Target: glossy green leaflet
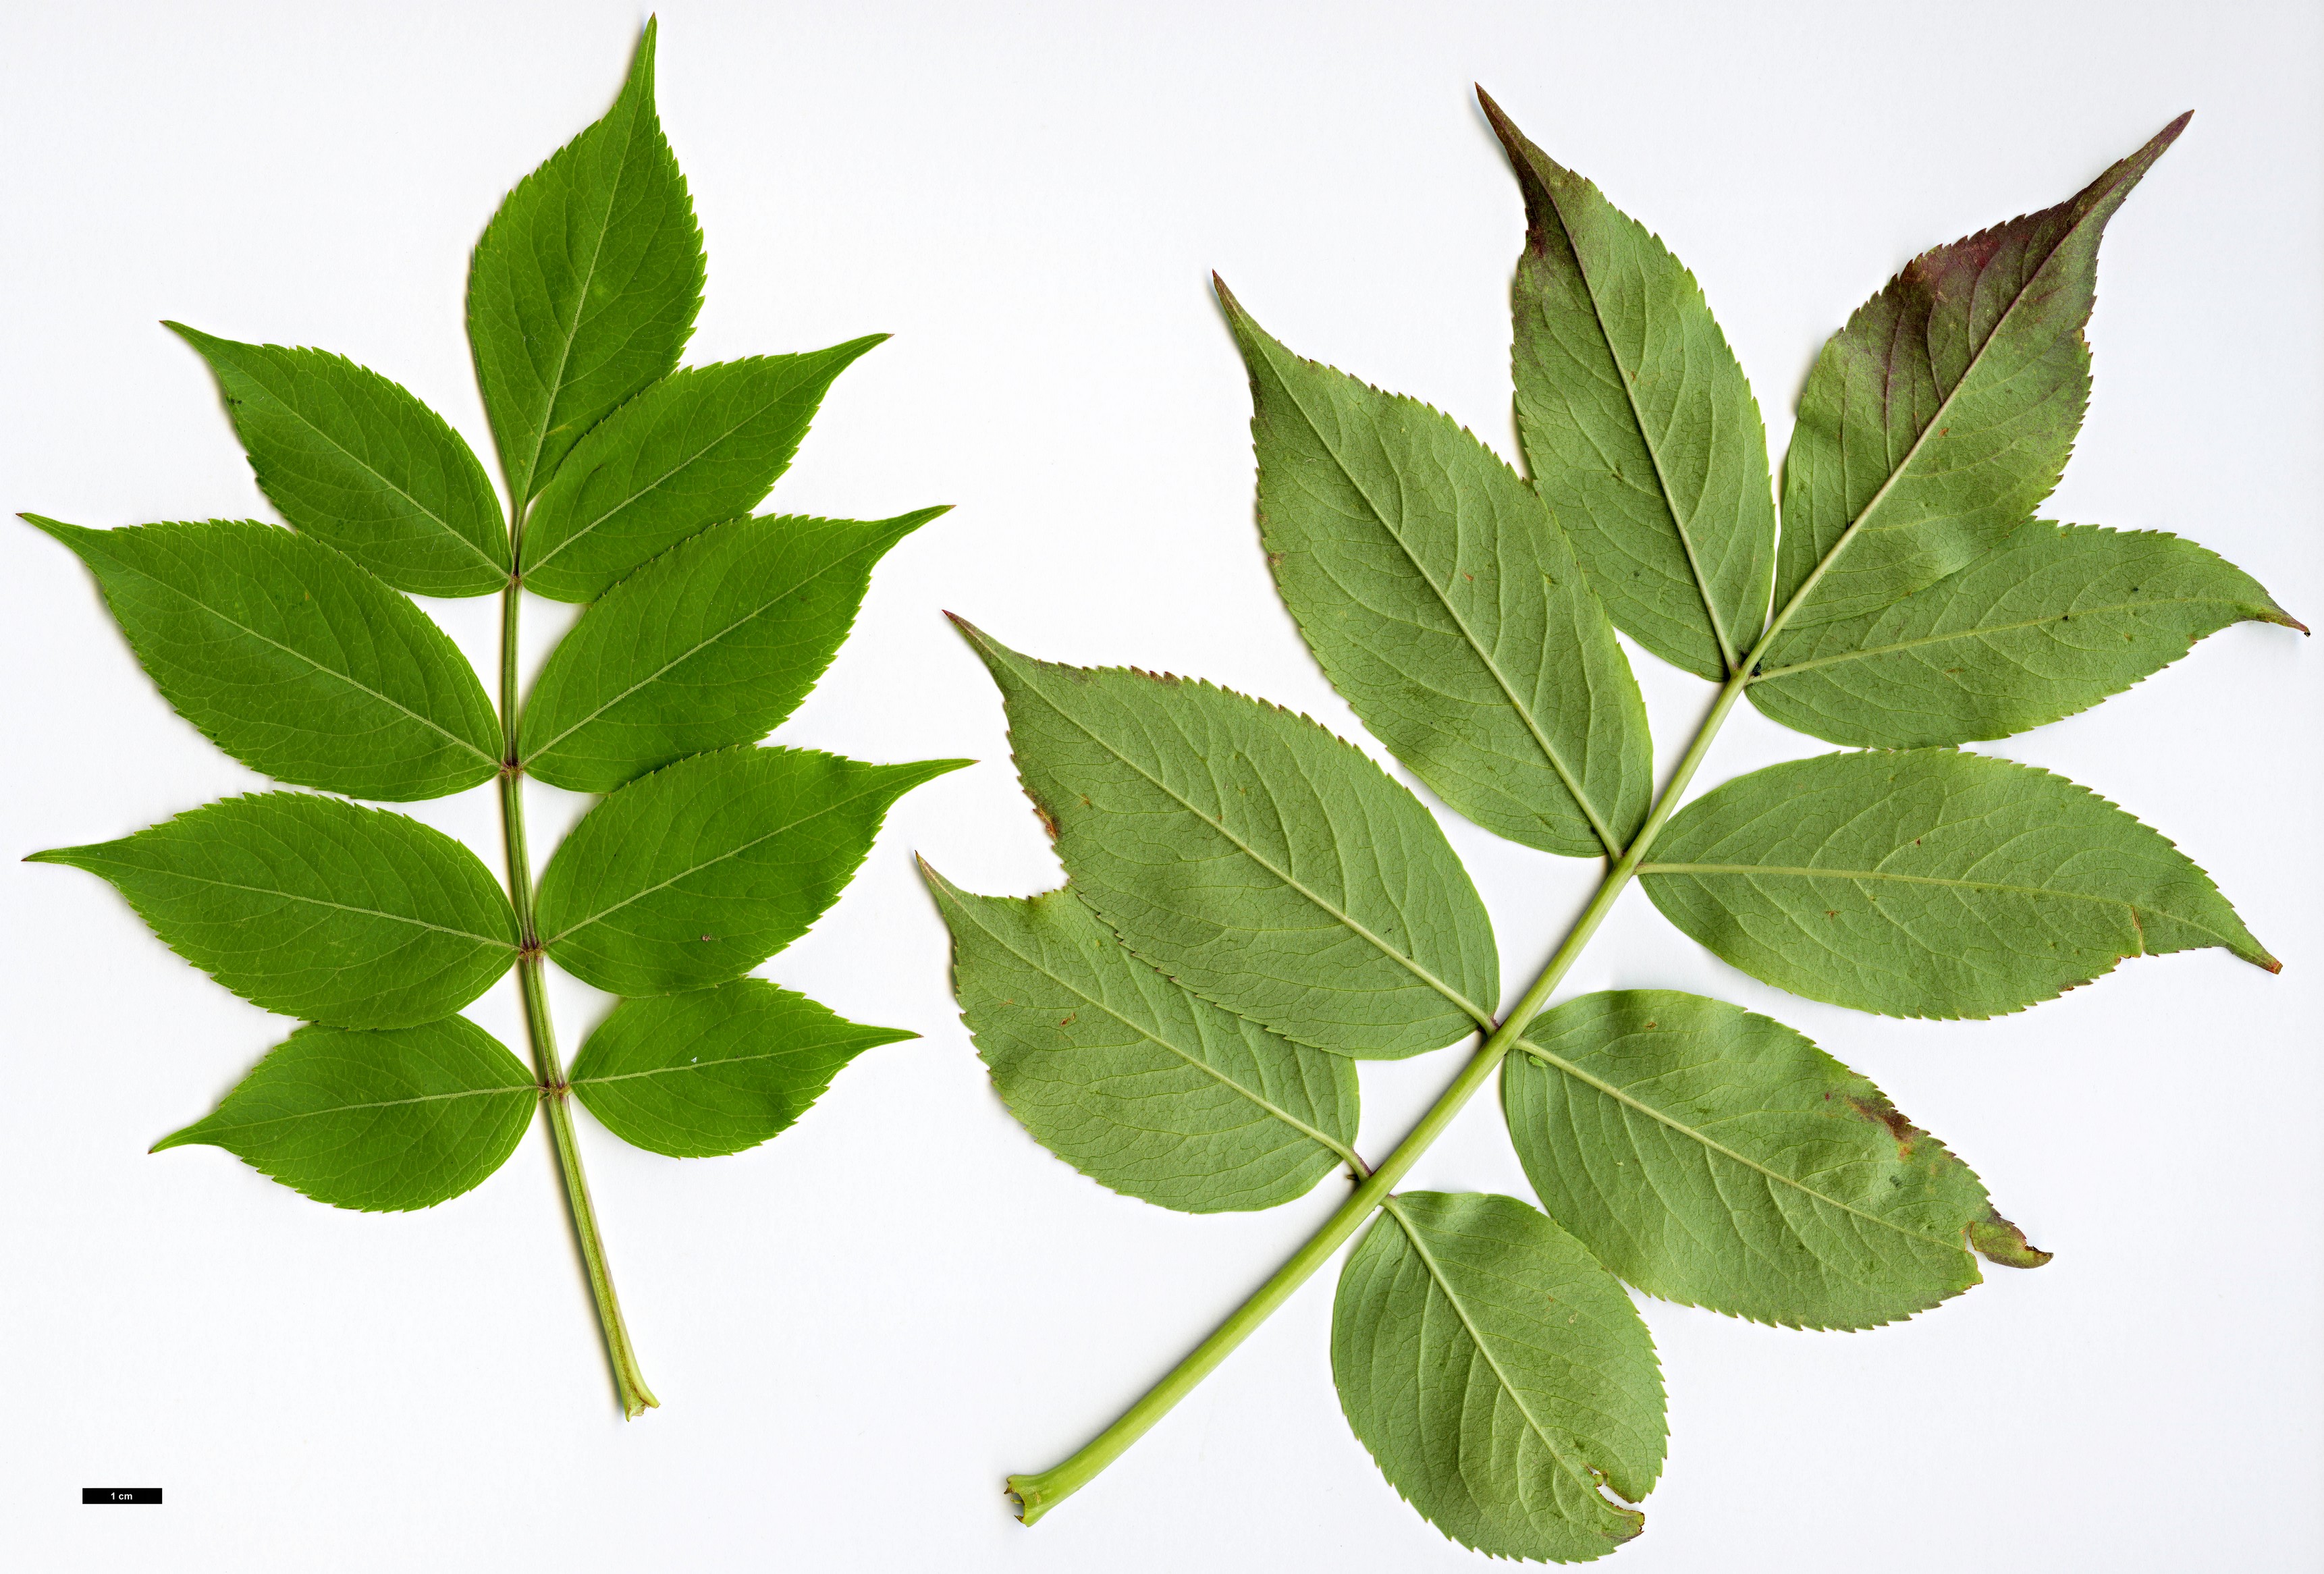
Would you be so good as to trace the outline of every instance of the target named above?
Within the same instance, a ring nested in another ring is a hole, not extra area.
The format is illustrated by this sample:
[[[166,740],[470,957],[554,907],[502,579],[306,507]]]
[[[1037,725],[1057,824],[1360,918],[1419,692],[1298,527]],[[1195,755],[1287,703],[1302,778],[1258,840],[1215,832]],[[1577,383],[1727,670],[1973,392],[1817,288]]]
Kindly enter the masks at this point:
[[[2185,117],[2063,203],[1923,253],[1832,336],[1806,380],[1777,497],[1757,403],[1692,275],[1653,235],[1481,101],[1525,195],[1528,226],[1516,272],[1513,370],[1523,474],[1439,412],[1295,354],[1219,287],[1252,387],[1259,529],[1279,594],[1329,679],[1376,738],[1452,811],[1528,848],[1607,861],[1601,886],[1529,990],[1503,1005],[1491,920],[1430,810],[1362,752],[1305,718],[1196,681],[1046,664],[967,628],[1003,696],[1016,762],[1069,879],[1031,901],[967,894],[927,871],[949,926],[964,1017],[1009,1107],[1057,1155],[1125,1194],[1189,1211],[1269,1207],[1343,1167],[1354,1189],[1317,1235],[1118,1422],[1061,1465],[1007,1483],[1029,1525],[1103,1470],[1345,1245],[1330,1354],[1343,1413],[1395,1489],[1448,1536],[1485,1554],[1567,1562],[1602,1557],[1638,1533],[1665,1451],[1664,1389],[1650,1338],[1624,1288],[1766,1323],[1864,1330],[1923,1312],[1979,1281],[1978,1259],[2024,1268],[2049,1259],[1997,1210],[1971,1168],[1862,1078],[1787,1026],[1714,999],[1649,989],[1551,999],[1609,909],[1634,880],[1678,928],[1755,979],[1800,995],[1895,1017],[1976,1017],[2024,1009],[2136,957],[2205,946],[2278,968],[2207,875],[2155,830],[2059,776],[1963,749],[2092,707],[2238,621],[2300,628],[2250,576],[2181,538],[2040,520],[2088,404],[2089,317],[2100,234]],[[1397,1192],[1398,1181],[1498,1071],[1506,1124],[1536,1198]],[[1375,1166],[1352,1150],[1358,1061],[1425,1054],[1466,1038],[1478,1046],[1434,1109]],[[1657,788],[1646,715],[1616,632],[1719,687],[1706,722]],[[1747,700],[1773,719],[1851,750],[1774,766],[1687,798],[1722,723]]]
[[[213,371],[262,490],[289,526],[231,520],[97,530],[25,515],[84,560],[145,670],[182,716],[252,769],[302,788],[229,798],[116,841],[34,854],[109,879],[168,945],[249,1001],[303,1021],[205,1117],[155,1146],[215,1145],[318,1201],[364,1210],[424,1209],[466,1192],[494,1172],[543,1108],[624,1413],[655,1405],[623,1325],[576,1141],[574,1100],[624,1141],[677,1157],[736,1154],[788,1128],[857,1054],[913,1035],[855,1023],[749,973],[799,935],[843,893],[898,796],[964,761],[876,765],[759,742],[793,712],[838,652],[881,556],[942,509],[868,522],[753,513],[788,464],[830,383],[877,336],[817,352],[679,368],[705,281],[701,235],[653,104],[656,28],[649,22],[614,106],[512,189],[474,252],[466,294],[468,335],[506,490],[504,503],[468,443],[398,383],[324,351],[236,342],[172,323]],[[505,888],[468,848],[405,815],[346,801],[427,799],[496,783],[504,835]],[[452,640],[409,597],[500,595],[498,704]],[[621,999],[566,1067],[551,1024],[542,973],[549,962]],[[535,876],[524,820],[526,778],[602,796]],[[522,696],[516,633],[526,591],[587,606]],[[522,997],[530,1065],[457,1012],[512,970]]]

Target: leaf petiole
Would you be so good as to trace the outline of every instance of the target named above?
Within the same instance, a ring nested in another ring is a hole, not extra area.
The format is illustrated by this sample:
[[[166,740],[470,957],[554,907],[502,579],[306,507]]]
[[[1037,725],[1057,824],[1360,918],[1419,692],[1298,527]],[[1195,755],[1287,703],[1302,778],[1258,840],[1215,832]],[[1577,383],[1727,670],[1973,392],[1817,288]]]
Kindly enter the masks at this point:
[[[527,844],[519,744],[518,631],[522,593],[521,578],[513,574],[503,594],[500,706],[505,759],[499,783],[510,896],[518,917],[520,949],[517,971],[530,1045],[576,1236],[597,1311],[620,1404],[626,1417],[633,1419],[659,1403],[644,1383],[613,1286],[579,1153],[570,1109],[570,1091],[560,1058],[545,990],[530,861]],[[512,539],[521,546],[521,513],[512,522]]]

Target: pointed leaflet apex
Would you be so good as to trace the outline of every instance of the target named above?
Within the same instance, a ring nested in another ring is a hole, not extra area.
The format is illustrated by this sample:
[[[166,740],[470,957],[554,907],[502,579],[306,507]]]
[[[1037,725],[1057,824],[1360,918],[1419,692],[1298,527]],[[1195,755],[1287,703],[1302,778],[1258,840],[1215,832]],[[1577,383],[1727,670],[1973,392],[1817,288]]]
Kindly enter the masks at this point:
[[[16,516],[51,538],[70,548],[78,536],[96,533],[88,529],[29,511],[20,511]]]
[[[2184,115],[2063,203],[1932,249],[1910,262],[1826,344],[1803,389],[1784,476],[1783,531],[1775,594],[1793,631],[1876,611],[1955,573],[2004,540],[2056,486],[2089,401],[2089,351],[2082,333],[2093,305],[2098,246],[2107,222],[2187,122]]]
[[[647,102],[651,102],[654,88],[653,73],[658,38],[658,14],[651,14],[641,30],[624,86],[637,86]]]
[[[910,855],[924,881],[930,888],[931,894],[940,897],[947,896],[959,897],[967,894],[936,870],[925,855],[916,851]]]
[[[177,335],[198,350],[207,354],[209,348],[216,345],[223,345],[228,343],[176,320],[164,318],[158,320],[161,326]]]
[[[1548,190],[1544,177],[1550,173],[1571,179],[1571,172],[1549,159],[1522,132],[1499,104],[1479,85],[1474,88],[1482,110],[1509,159],[1526,199],[1529,223],[1554,212],[1554,200]]]
[[[962,615],[945,610],[943,615],[953,623],[997,678],[1006,663],[1027,659],[1017,652],[996,640]]]

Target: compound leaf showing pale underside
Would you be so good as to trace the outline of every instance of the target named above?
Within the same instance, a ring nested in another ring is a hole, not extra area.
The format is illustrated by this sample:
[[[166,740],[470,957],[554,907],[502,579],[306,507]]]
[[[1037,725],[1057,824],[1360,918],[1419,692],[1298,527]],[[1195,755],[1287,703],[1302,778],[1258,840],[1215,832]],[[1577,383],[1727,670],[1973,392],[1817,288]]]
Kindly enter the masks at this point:
[[[917,1036],[909,1032],[849,1022],[814,1001],[761,980],[744,978],[713,989],[624,1001],[594,1031],[569,1072],[573,1093],[610,1131],[635,1146],[677,1158],[733,1155],[786,1130],[821,1094],[838,1072],[865,1049]]]
[[[552,653],[525,704],[521,751],[528,772],[553,786],[605,793],[644,772],[693,754],[757,741],[786,718],[827,667],[851,628],[875,563],[896,542],[945,510],[930,509],[873,523],[797,517],[752,518],[711,527],[642,567],[597,600]]]
[[[1910,1124],[1878,1090],[1783,1024],[1714,999],[1665,990],[1598,993],[1566,1002],[1536,1020],[1503,1068],[1502,1101],[1512,1142],[1545,1210],[1615,1275],[1653,1295],[1770,1323],[1816,1329],[1865,1329],[1910,1315],[1980,1282],[1969,1247],[2014,1267],[2047,1262],[1993,1207],[1975,1174],[1935,1139]]]
[[[115,842],[34,853],[31,860],[82,868],[112,882],[165,943],[234,992],[268,1009],[320,1023],[354,1027],[407,1026],[446,1017],[481,994],[514,962],[518,939],[514,913],[489,870],[460,842],[405,816],[310,794],[270,793],[222,800]]]
[[[589,602],[641,565],[709,525],[743,516],[758,504],[788,465],[834,378],[886,336],[871,336],[811,354],[763,356],[683,370],[655,384],[605,419],[577,444],[534,502],[524,529],[521,564],[527,587],[558,601]]]
[[[1488,1023],[1500,985],[1489,918],[1441,828],[1414,796],[1356,749],[1306,718],[1206,684],[1119,668],[1084,669],[1028,659],[957,619],[1002,693],[1017,765],[1076,889],[1136,953],[1204,998],[1298,1043],[1362,1058],[1398,1058],[1439,1048]]]
[[[494,1172],[513,1151],[530,1123],[541,1091],[530,1071],[490,1035],[458,1016],[411,1026],[368,1032],[305,1025],[260,1062],[208,1117],[157,1142],[153,1151],[198,1143],[225,1148],[271,1177],[317,1201],[342,1208],[374,1211],[425,1209],[469,1191]]]
[[[977,1046],[1004,1101],[1038,1142],[1085,1174],[1122,1193],[1186,1212],[1262,1210],[1302,1196],[1339,1164],[1353,1165],[1360,1096],[1352,1060],[1296,1045],[1198,998],[1132,956],[1069,887],[1025,900],[962,892],[923,863],[923,873],[954,937],[954,986]]]
[[[1638,871],[1651,899],[1681,929],[1742,971],[1797,995],[1899,1017],[1981,1017],[2017,1010],[2100,976],[2124,958],[2218,945],[2273,971],[2280,965],[2258,944],[2206,874],[2159,833],[2082,787],[2031,767],[1945,749],[1831,755],[1770,767],[1730,781],[1679,812]]]
[[[2032,520],[1965,569],[1878,612],[1784,632],[1775,642],[1748,691],[1756,707],[1777,722],[1834,742],[1882,747],[1910,747],[2002,738],[2075,713],[2124,690],[2185,654],[2195,641],[2242,620],[2301,628],[2255,581],[2216,554],[2163,532],[2126,532]]]
[[[1515,401],[1519,432],[1537,488],[1572,539],[1614,622],[1663,658],[1711,681],[1723,681],[1757,638],[1765,622],[1776,551],[1775,511],[1762,417],[1748,383],[1690,272],[1649,232],[1608,202],[1593,183],[1548,160],[1480,90],[1479,99],[1507,152],[1526,203],[1527,234],[1513,286]]]
[[[2184,115],[2069,201],[1930,251],[1910,263],[1827,342],[1803,388],[1785,465],[1775,604],[1798,603],[1789,625],[1801,628],[1873,612],[1967,566],[2022,523],[2057,483],[2088,403],[2090,358],[2082,330],[2091,310],[2099,238],[2111,216],[2188,122]]]
[[[472,596],[504,589],[512,566],[508,529],[484,469],[463,439],[438,415],[401,386],[369,370],[322,350],[238,343],[166,323],[205,357],[216,375],[261,489],[292,526],[333,546],[398,590],[439,596]]]
[[[280,780],[373,799],[409,802],[459,791],[495,776],[501,757],[500,729],[477,677],[449,638],[410,602],[320,541],[258,520],[171,523],[97,531],[28,514],[23,518],[74,551],[88,566],[143,667],[179,713],[239,761]]]
[[[700,307],[705,259],[687,188],[660,128],[652,97],[656,27],[649,21],[615,105],[513,189],[481,237],[471,262],[466,302],[468,333],[484,400],[510,491],[521,502],[539,492],[581,436],[606,414],[675,368]]]
[[[742,747],[694,757],[640,778],[605,798],[583,819],[555,852],[539,884],[537,925],[550,958],[585,981],[619,996],[650,996],[707,988],[739,977],[797,938],[837,898],[869,851],[889,806],[908,788],[969,762],[949,759],[874,766],[814,750]]]
[[[1258,327],[1221,283],[1218,288],[1251,379],[1261,535],[1280,593],[1328,677],[1372,732],[1452,808],[1488,829],[1528,846],[1571,856],[1618,856],[1645,817],[1651,788],[1651,752],[1643,701],[1603,610],[1538,494],[1482,444],[1441,412],[1295,355]]]
[[[1635,1504],[1654,1486],[1664,1459],[1666,1432],[1660,1372],[1649,1333],[1620,1284],[1572,1237],[1533,1208],[1504,1196],[1416,1192],[1392,1197],[1348,1259],[1333,1309],[1332,1366],[1344,1413],[1393,1487],[1441,1531],[1473,1551],[1516,1559],[1583,1561],[1604,1556],[1640,1533],[1644,1515],[1609,1501],[1601,1487]]]

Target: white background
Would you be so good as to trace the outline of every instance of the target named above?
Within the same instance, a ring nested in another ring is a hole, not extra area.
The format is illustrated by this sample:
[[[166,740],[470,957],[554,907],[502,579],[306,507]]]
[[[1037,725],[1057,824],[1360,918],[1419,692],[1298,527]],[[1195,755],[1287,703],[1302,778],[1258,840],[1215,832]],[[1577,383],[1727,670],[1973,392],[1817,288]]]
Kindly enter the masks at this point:
[[[662,12],[661,103],[712,258],[694,361],[896,334],[839,383],[777,503],[860,517],[956,503],[881,567],[853,643],[781,737],[881,759],[966,754],[984,762],[906,798],[844,903],[765,971],[850,1015],[926,1036],[866,1055],[795,1131],[740,1158],[678,1163],[625,1148],[583,1118],[583,1143],[642,1364],[665,1408],[620,1421],[541,1135],[475,1194],[416,1216],[321,1209],[213,1149],[143,1150],[208,1108],[284,1029],[167,953],[103,883],[14,854],[115,836],[256,782],[158,700],[69,556],[25,528],[0,529],[6,710],[0,1213],[0,1561],[44,1569],[1450,1569],[1481,1567],[1400,1504],[1340,1419],[1325,1359],[1330,1284],[1317,1281],[1102,1480],[1029,1533],[1008,1519],[998,1486],[1076,1447],[1249,1291],[1337,1201],[1340,1183],[1265,1215],[1184,1218],[1108,1192],[1040,1151],[994,1099],[947,997],[942,929],[908,865],[914,849],[970,888],[1029,893],[1057,876],[1008,766],[994,695],[940,606],[1041,656],[1192,672],[1294,705],[1361,740],[1275,601],[1253,532],[1246,386],[1206,285],[1212,268],[1290,345],[1445,408],[1509,455],[1506,297],[1521,209],[1468,88],[1480,78],[1551,155],[1591,176],[1694,268],[1757,389],[1775,443],[1821,338],[1914,251],[2069,194],[2185,107],[2199,115],[2107,235],[2096,320],[2097,394],[2054,515],[2190,534],[2257,575],[2294,613],[2319,618],[2324,28],[2309,5],[720,5],[674,0]],[[2275,979],[2216,952],[2143,962],[2034,1012],[1984,1024],[1891,1023],[1781,996],[1718,965],[1630,897],[1568,984],[1692,987],[1780,1016],[1870,1076],[1967,1158],[2054,1261],[1879,1333],[1799,1335],[1646,1302],[1670,1389],[1671,1458],[1628,1570],[2312,1569],[2324,1560],[2324,1078],[2319,1075],[2319,651],[2286,631],[2244,626],[2095,712],[1996,747],[2089,784],[2178,840],[2287,964]],[[466,251],[505,189],[610,102],[641,15],[629,5],[136,5],[13,6],[0,72],[0,502],[97,526],[263,511],[203,366],[155,321],[337,350],[401,380],[485,447],[460,320]],[[1596,876],[1452,824],[1522,988]],[[1415,1186],[1526,1192],[1488,1098],[1419,1165]],[[1457,1067],[1458,1051],[1365,1070],[1365,1148],[1382,1153]],[[1820,748],[1744,711],[1704,781]],[[1709,691],[1638,657],[1667,764]],[[498,857],[486,792],[415,808]],[[428,604],[474,656],[490,651],[492,600]],[[162,1484],[161,1509],[83,1509],[78,1487]],[[576,985],[558,998],[568,1047],[605,1007]],[[536,788],[537,847],[585,804]],[[514,1042],[512,984],[475,1012]],[[567,613],[534,603],[537,647]]]

